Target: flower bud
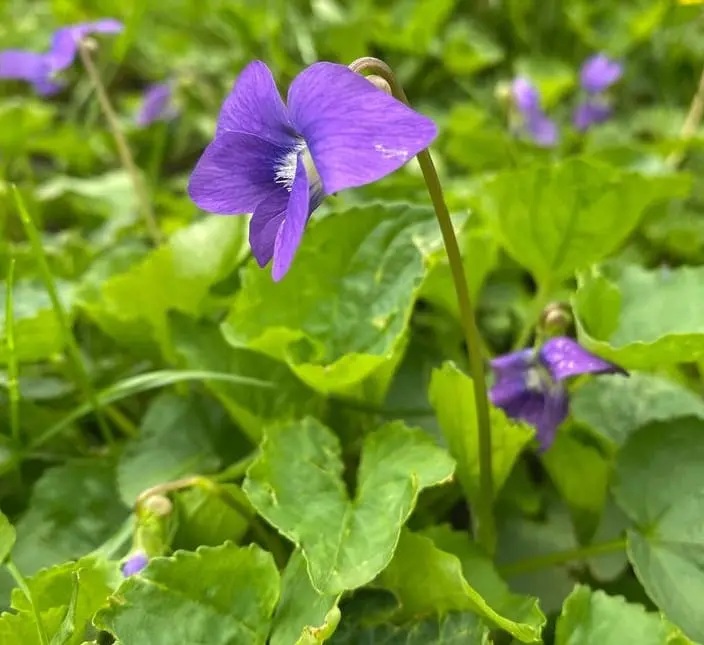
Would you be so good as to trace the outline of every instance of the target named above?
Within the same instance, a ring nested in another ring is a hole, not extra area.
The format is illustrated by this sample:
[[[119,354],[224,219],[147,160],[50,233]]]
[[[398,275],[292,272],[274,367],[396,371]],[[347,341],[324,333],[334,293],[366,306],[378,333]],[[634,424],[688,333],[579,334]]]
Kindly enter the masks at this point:
[[[387,94],[392,96],[392,90],[389,84],[385,79],[380,76],[376,75],[370,75],[365,77],[370,83]]]
[[[543,337],[547,338],[564,335],[573,322],[572,316],[568,304],[561,302],[553,302],[546,306],[541,315],[540,326]]]

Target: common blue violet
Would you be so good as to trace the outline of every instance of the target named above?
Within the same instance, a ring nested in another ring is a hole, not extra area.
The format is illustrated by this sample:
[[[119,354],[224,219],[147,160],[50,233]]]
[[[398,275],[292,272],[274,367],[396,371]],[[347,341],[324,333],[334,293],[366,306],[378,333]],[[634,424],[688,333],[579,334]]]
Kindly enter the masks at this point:
[[[526,77],[519,77],[513,80],[511,88],[511,94],[513,102],[521,116],[521,128],[536,145],[543,147],[552,147],[556,145],[558,140],[558,131],[556,123],[548,117],[542,109],[538,90]]]
[[[558,427],[567,416],[569,404],[568,393],[564,383],[569,377],[585,374],[617,373],[627,375],[622,368],[595,355],[583,348],[574,340],[568,337],[561,336],[548,339],[539,349],[525,349],[498,357],[490,362],[495,379],[490,391],[490,398],[493,404],[502,409],[509,417],[527,422],[535,427],[541,450],[545,450],[552,444]]]
[[[263,62],[254,61],[244,68],[223,105],[218,119],[214,138],[204,151],[191,176],[188,188],[189,196],[203,210],[219,214],[253,213],[248,236],[253,255],[263,268],[273,259],[272,274],[274,281],[280,281],[290,268],[310,216],[327,196],[342,190],[374,182],[395,171],[430,144],[438,133],[434,122],[377,88],[360,75],[342,65],[320,61],[303,70],[293,81],[288,91],[287,105],[281,98],[269,69]]]
[[[55,75],[69,67],[75,59],[81,40],[93,33],[119,33],[123,28],[122,22],[112,19],[102,19],[94,22],[83,23],[60,28],[54,33],[50,49],[44,53],[15,49],[0,51],[0,79],[8,79],[23,80],[30,83],[38,94],[48,96],[60,91],[64,85]]]
[[[176,114],[176,110],[172,102],[173,98],[173,84],[169,82],[152,84],[145,92],[141,106],[135,118],[135,123],[140,127],[145,127],[157,121],[172,119]]]

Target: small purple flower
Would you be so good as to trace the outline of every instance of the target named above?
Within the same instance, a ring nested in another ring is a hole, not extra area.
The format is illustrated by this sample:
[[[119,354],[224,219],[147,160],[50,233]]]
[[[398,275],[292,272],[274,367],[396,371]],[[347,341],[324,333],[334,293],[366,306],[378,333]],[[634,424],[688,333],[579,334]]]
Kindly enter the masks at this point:
[[[250,222],[249,239],[255,260],[263,267],[273,258],[272,277],[278,282],[289,270],[310,216],[327,195],[376,181],[398,169],[432,142],[438,132],[433,122],[377,88],[360,75],[342,65],[325,62],[316,63],[301,72],[289,87],[287,105],[282,100],[269,69],[262,61],[254,61],[245,67],[222,106],[214,138],[205,150],[191,176],[188,189],[190,197],[201,209],[218,214],[254,213]]]
[[[135,123],[140,127],[145,127],[156,121],[163,120],[169,120],[176,115],[176,110],[172,103],[173,95],[173,84],[169,82],[152,85],[146,90],[141,107],[135,118]]]
[[[620,79],[623,73],[623,65],[617,61],[611,59],[601,52],[587,59],[582,66],[580,74],[580,83],[582,88],[589,94],[598,94],[605,91]]]
[[[490,391],[490,399],[494,405],[501,408],[509,417],[525,421],[536,428],[541,450],[545,450],[552,444],[558,427],[567,416],[569,403],[567,390],[563,382],[569,377],[589,373],[594,374],[613,373],[628,374],[621,367],[604,360],[582,348],[575,340],[562,336],[547,340],[539,350],[525,349],[498,357],[490,363],[496,379]]]
[[[511,93],[514,104],[521,116],[521,129],[537,145],[543,147],[552,147],[556,145],[559,137],[557,125],[544,112],[540,103],[540,95],[537,88],[525,77],[518,77],[512,82]]]
[[[144,569],[147,565],[149,560],[147,554],[143,551],[134,551],[125,561],[122,566],[122,570],[123,576],[128,577],[138,573]]]
[[[44,96],[49,96],[61,90],[64,84],[54,77],[73,63],[81,40],[93,33],[117,33],[123,30],[123,24],[113,19],[104,19],[97,21],[60,28],[54,33],[50,50],[42,53],[20,50],[10,50],[0,51],[0,79],[24,80],[31,83],[37,93]]]
[[[612,108],[604,101],[590,98],[577,106],[573,115],[573,125],[579,132],[584,132],[594,125],[602,123],[608,120],[612,114]]]

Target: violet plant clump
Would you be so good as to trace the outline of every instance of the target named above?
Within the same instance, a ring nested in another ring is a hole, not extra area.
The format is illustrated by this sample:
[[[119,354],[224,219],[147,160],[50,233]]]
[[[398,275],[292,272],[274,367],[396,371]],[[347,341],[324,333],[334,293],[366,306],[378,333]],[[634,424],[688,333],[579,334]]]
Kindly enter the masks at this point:
[[[123,24],[115,19],[105,19],[63,27],[54,32],[50,48],[44,53],[15,49],[0,51],[0,79],[22,80],[30,83],[37,93],[44,96],[50,96],[60,91],[66,84],[57,76],[72,65],[77,55],[80,42],[91,34],[118,34],[124,29]]]
[[[222,106],[214,138],[204,152],[190,178],[188,192],[195,203],[205,211],[224,215],[253,213],[249,228],[249,240],[254,257],[262,268],[272,260],[272,276],[275,281],[281,280],[290,268],[310,216],[328,195],[376,181],[398,169],[432,142],[438,132],[433,122],[385,93],[345,66],[326,62],[315,63],[300,73],[291,83],[286,104],[282,101],[269,68],[263,62],[255,61],[245,67]]]
[[[579,131],[584,132],[594,125],[604,123],[612,116],[613,110],[606,93],[609,88],[619,81],[623,73],[623,65],[618,61],[611,59],[602,52],[588,58],[583,64],[580,71],[580,85],[586,96],[579,103],[575,109],[573,116],[573,125]]]
[[[517,77],[511,84],[511,95],[513,103],[519,114],[519,131],[540,147],[553,147],[558,144],[559,134],[557,124],[547,116],[541,105],[541,100],[539,92],[536,86],[532,84],[530,80],[524,77]]]
[[[171,120],[179,113],[174,103],[174,82],[172,81],[151,84],[145,91],[143,95],[141,104],[135,118],[135,124],[139,127],[146,127],[155,122]]]

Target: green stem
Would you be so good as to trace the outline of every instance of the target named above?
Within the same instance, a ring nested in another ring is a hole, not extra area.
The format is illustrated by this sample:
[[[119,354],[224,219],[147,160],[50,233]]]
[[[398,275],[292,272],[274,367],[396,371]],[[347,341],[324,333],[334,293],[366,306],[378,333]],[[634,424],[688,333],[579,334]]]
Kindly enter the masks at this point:
[[[18,212],[26,233],[29,239],[56,316],[70,357],[73,363],[76,376],[87,400],[90,404],[95,413],[101,433],[105,442],[111,446],[114,440],[111,432],[106,422],[79,349],[66,314],[59,298],[58,293],[37,228],[28,212],[18,189],[13,185],[13,192]]]
[[[15,264],[15,259],[11,258],[9,266],[6,285],[5,322],[5,332],[7,348],[8,383],[8,392],[10,408],[10,421],[12,437],[17,447],[21,445],[19,409],[20,400],[18,363],[16,353],[14,327],[13,292]]]
[[[474,315],[459,247],[447,206],[445,202],[441,184],[430,153],[427,149],[419,153],[417,157],[440,228],[454,283],[468,355],[469,364],[474,390],[479,443],[480,490],[476,511],[476,538],[489,554],[494,552],[496,539],[496,532],[493,515],[493,488],[491,426],[482,352],[483,343]],[[366,72],[377,75],[387,82],[394,97],[410,106],[408,99],[390,67],[377,58],[363,57],[351,64],[349,68],[358,73]]]
[[[529,558],[510,564],[499,567],[499,572],[504,576],[509,577],[533,572],[579,560],[583,560],[593,557],[626,550],[626,537],[572,549]]]
[[[249,467],[256,458],[258,453],[254,451],[253,453],[241,459],[227,467],[221,472],[211,476],[212,481],[218,482],[218,483],[238,480],[244,477]]]
[[[156,219],[152,209],[150,199],[142,178],[132,155],[128,144],[120,125],[119,120],[112,106],[98,70],[85,43],[81,42],[79,46],[79,53],[84,66],[95,90],[100,106],[116,145],[118,155],[123,166],[129,175],[145,221],[147,229],[155,244],[159,244],[161,240],[161,233]]]
[[[41,645],[49,645],[49,640],[38,608],[34,602],[29,588],[23,576],[12,561],[10,559],[4,564],[17,585],[23,593],[30,605],[36,625],[39,638]]]

